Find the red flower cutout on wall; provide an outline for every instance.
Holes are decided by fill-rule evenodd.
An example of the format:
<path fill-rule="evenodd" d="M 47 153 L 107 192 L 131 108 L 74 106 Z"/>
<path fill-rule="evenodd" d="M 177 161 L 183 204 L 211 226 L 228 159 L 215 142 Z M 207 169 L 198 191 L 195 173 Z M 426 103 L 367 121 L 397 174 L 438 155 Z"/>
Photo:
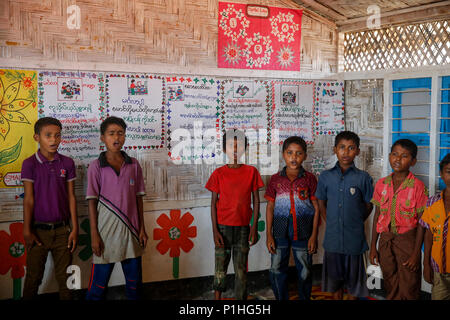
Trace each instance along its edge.
<path fill-rule="evenodd" d="M 173 259 L 173 274 L 174 278 L 178 278 L 179 274 L 179 264 L 180 248 L 185 252 L 189 252 L 194 247 L 194 243 L 188 238 L 193 238 L 197 236 L 197 226 L 190 226 L 194 219 L 194 217 L 188 212 L 181 217 L 181 210 L 170 210 L 170 218 L 164 213 L 160 215 L 156 221 L 163 228 L 155 228 L 153 234 L 153 240 L 161 240 L 155 248 L 163 255 L 170 249 L 170 255 Z"/>
<path fill-rule="evenodd" d="M 21 278 L 25 275 L 26 255 L 25 246 L 25 242 L 23 236 L 23 223 L 12 223 L 9 228 L 11 235 L 4 231 L 0 231 L 0 274 L 4 275 L 12 268 L 11 275 L 12 279 L 17 279 Z"/>
<path fill-rule="evenodd" d="M 196 226 L 189 227 L 194 220 L 194 217 L 188 212 L 181 217 L 181 210 L 170 210 L 170 218 L 165 214 L 160 215 L 157 220 L 157 223 L 163 228 L 154 228 L 154 240 L 161 240 L 156 247 L 161 254 L 165 254 L 170 248 L 170 257 L 180 257 L 180 248 L 185 252 L 189 252 L 194 247 L 194 243 L 189 239 L 197 236 L 197 230 Z"/>
<path fill-rule="evenodd" d="M 10 235 L 4 231 L 0 231 L 0 274 L 5 275 L 11 268 L 11 276 L 13 280 L 13 299 L 17 300 L 21 298 L 21 279 L 25 274 L 26 256 L 25 243 L 23 235 L 23 223 L 13 223 L 9 225 Z"/>

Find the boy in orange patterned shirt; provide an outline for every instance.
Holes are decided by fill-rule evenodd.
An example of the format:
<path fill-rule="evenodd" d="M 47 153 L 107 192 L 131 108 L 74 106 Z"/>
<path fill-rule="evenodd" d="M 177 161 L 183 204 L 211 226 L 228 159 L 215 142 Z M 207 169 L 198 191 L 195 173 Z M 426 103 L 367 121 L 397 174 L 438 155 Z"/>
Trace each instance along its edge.
<path fill-rule="evenodd" d="M 419 221 L 420 225 L 426 228 L 424 258 L 424 269 L 423 273 L 425 281 L 433 284 L 431 296 L 432 300 L 450 300 L 450 238 L 448 235 L 448 227 L 450 215 L 448 212 L 450 211 L 450 154 L 448 153 L 440 163 L 440 175 L 447 187 L 440 193 L 430 198 L 424 213 Z"/>
<path fill-rule="evenodd" d="M 393 145 L 388 159 L 394 172 L 388 176 L 379 180 L 376 184 L 372 202 L 376 207 L 373 223 L 372 238 L 370 253 L 370 262 L 375 265 L 380 264 L 388 300 L 410 300 L 419 299 L 421 282 L 420 261 L 420 250 L 423 239 L 423 228 L 417 228 L 419 220 L 424 210 L 428 197 L 428 192 L 424 184 L 409 171 L 410 167 L 416 165 L 417 147 L 415 143 L 408 139 L 399 139 Z M 376 246 L 379 235 L 378 252 Z"/>

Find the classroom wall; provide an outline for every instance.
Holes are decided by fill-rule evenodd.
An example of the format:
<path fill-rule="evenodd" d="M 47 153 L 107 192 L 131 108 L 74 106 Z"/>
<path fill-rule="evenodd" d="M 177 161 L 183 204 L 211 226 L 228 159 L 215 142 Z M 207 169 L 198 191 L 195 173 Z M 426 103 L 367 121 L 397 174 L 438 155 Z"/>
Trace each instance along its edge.
<path fill-rule="evenodd" d="M 216 69 L 217 45 L 217 13 L 218 1 L 128 1 L 124 0 L 81 2 L 75 3 L 81 8 L 81 28 L 77 30 L 66 29 L 68 1 L 11 1 L 0 1 L 0 68 L 145 72 L 200 74 L 246 77 L 313 79 L 332 78 L 337 69 L 337 34 L 335 26 L 317 15 L 305 12 L 302 19 L 301 62 L 301 72 L 295 72 Z M 148 195 L 144 198 L 145 221 L 149 242 L 143 260 L 145 282 L 204 276 L 213 274 L 214 253 L 210 220 L 210 194 L 202 187 L 215 167 L 203 165 L 177 166 L 167 160 L 167 149 L 148 152 L 128 152 L 142 163 Z M 170 252 L 162 252 L 157 249 L 161 240 L 154 239 L 155 229 L 162 228 L 157 219 L 164 214 L 169 216 L 192 216 L 191 235 L 185 240 L 187 253 L 182 248 L 178 257 L 170 257 Z M 74 255 L 74 263 L 81 268 L 82 287 L 86 288 L 89 280 L 91 255 L 88 235 L 87 208 L 84 198 L 85 193 L 86 169 L 79 167 L 77 171 L 76 191 L 80 226 L 80 243 Z M 0 229 L 11 235 L 11 225 L 22 221 L 22 188 L 0 189 Z M 317 136 L 313 146 L 308 149 L 308 159 L 305 164 L 306 170 L 329 168 L 335 161 L 331 147 L 333 143 L 333 136 Z M 262 216 L 258 228 L 261 239 L 250 251 L 249 271 L 266 270 L 270 264 L 270 258 L 265 247 L 265 205 L 264 200 L 261 206 Z M 11 298 L 17 281 L 13 281 L 11 270 L 0 276 L 0 299 Z M 52 261 L 49 257 L 40 293 L 58 291 L 53 274 Z M 256 1 L 262 5 L 298 8 L 292 1 L 275 1 Z M 109 285 L 119 285 L 125 283 L 120 268 L 116 267 Z M 322 248 L 314 259 L 314 263 L 321 263 Z M 361 103 L 350 110 L 361 108 L 361 114 L 365 114 Z M 369 142 L 366 153 L 374 152 Z M 270 176 L 264 176 L 263 180 L 266 184 Z M 252 1 L 234 1 L 242 4 Z M 370 162 L 372 166 L 376 170 L 376 163 Z M 319 241 L 324 237 L 321 231 Z"/>

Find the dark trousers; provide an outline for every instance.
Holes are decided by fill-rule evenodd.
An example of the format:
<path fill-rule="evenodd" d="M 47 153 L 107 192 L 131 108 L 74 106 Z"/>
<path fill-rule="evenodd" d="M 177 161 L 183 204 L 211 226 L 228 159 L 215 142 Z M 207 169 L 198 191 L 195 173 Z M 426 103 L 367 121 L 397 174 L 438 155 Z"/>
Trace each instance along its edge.
<path fill-rule="evenodd" d="M 395 234 L 391 232 L 383 232 L 380 236 L 378 252 L 379 251 L 380 266 L 383 274 L 384 284 L 388 300 L 418 300 L 420 296 L 421 280 L 421 268 L 416 272 L 412 272 L 403 265 L 410 257 L 414 249 L 416 234 L 416 228 L 401 234 Z"/>
<path fill-rule="evenodd" d="M 56 279 L 59 287 L 59 296 L 61 300 L 68 300 L 72 299 L 72 295 L 67 286 L 67 279 L 70 275 L 66 272 L 68 267 L 72 263 L 72 255 L 68 246 L 68 237 L 70 233 L 70 226 L 62 226 L 53 230 L 45 230 L 39 229 L 33 230 L 42 243 L 41 247 L 36 244 L 27 252 L 27 257 L 26 262 L 27 266 L 23 292 L 23 299 L 28 300 L 37 297 L 38 290 L 43 278 L 48 253 L 51 252 L 54 262 Z"/>
<path fill-rule="evenodd" d="M 248 239 L 250 230 L 249 226 L 232 226 L 218 225 L 219 229 L 224 241 L 224 247 L 215 247 L 215 269 L 214 282 L 213 286 L 214 290 L 223 292 L 226 288 L 226 283 L 225 283 L 228 266 L 231 258 L 231 253 L 233 256 L 233 263 L 235 275 L 235 298 L 238 300 L 247 300 L 247 267 L 249 248 L 249 244 Z"/>
<path fill-rule="evenodd" d="M 140 292 L 142 284 L 142 261 L 140 256 L 135 258 L 132 258 L 121 261 L 121 265 L 125 278 L 126 297 L 130 300 L 138 300 L 140 296 Z M 92 264 L 91 277 L 86 298 L 86 300 L 100 300 L 104 299 L 105 292 L 113 270 L 115 263 L 109 263 L 105 264 Z"/>

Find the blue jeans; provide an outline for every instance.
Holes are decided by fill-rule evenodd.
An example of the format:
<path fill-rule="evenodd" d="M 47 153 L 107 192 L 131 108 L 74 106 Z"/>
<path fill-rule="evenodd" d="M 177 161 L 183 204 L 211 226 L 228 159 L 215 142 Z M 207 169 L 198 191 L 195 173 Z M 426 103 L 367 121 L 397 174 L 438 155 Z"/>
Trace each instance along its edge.
<path fill-rule="evenodd" d="M 294 260 L 296 266 L 298 277 L 298 292 L 300 300 L 310 300 L 312 288 L 312 276 L 311 272 L 312 266 L 312 255 L 308 254 L 308 247 L 307 249 L 308 240 L 293 240 L 293 223 L 291 215 L 289 218 L 288 231 L 288 238 L 275 238 L 276 252 L 275 254 L 271 254 L 271 267 L 269 273 L 273 291 L 277 300 L 289 300 L 288 293 L 287 275 L 290 253 L 290 249 L 292 248 Z"/>
<path fill-rule="evenodd" d="M 141 257 L 135 257 L 137 258 L 132 258 L 121 261 L 122 269 L 125 277 L 126 297 L 130 300 L 139 300 L 139 294 L 142 284 L 142 266 Z M 104 295 L 114 267 L 115 263 L 111 263 L 107 264 L 92 264 L 91 278 L 86 297 L 86 300 L 100 300 L 104 299 Z"/>

